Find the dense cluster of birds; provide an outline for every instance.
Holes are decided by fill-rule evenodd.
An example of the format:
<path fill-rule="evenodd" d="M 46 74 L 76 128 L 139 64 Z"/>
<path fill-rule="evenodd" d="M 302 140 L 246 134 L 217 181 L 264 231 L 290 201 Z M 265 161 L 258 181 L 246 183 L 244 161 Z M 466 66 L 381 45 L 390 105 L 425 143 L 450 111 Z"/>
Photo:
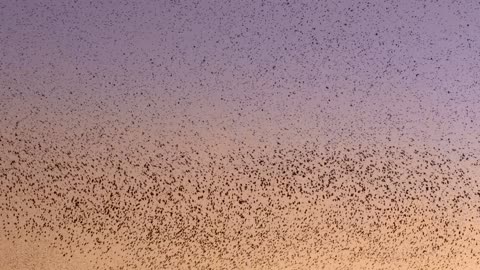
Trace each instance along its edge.
<path fill-rule="evenodd" d="M 77 156 L 69 153 L 46 159 L 37 159 L 23 151 L 15 151 L 14 141 L 1 137 L 0 144 L 11 159 L 2 159 L 0 190 L 1 198 L 0 208 L 2 236 L 11 241 L 42 242 L 48 239 L 51 247 L 57 249 L 68 259 L 74 256 L 96 256 L 98 269 L 107 269 L 115 261 L 120 269 L 199 269 L 224 268 L 233 269 L 330 269 L 362 267 L 373 269 L 398 265 L 412 269 L 454 269 L 460 261 L 480 263 L 478 256 L 480 237 L 480 186 L 464 164 L 475 157 L 462 155 L 456 160 L 431 151 L 393 146 L 315 146 L 311 144 L 295 148 L 269 146 L 203 153 L 160 142 L 148 153 L 132 153 L 91 156 Z"/>

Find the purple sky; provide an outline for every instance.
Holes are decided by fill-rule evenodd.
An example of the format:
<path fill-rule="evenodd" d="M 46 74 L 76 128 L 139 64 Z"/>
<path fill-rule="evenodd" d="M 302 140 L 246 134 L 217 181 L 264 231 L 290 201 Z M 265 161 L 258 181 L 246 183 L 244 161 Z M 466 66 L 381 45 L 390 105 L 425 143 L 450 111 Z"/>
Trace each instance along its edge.
<path fill-rule="evenodd" d="M 314 1 L 271 2 L 155 1 L 150 2 L 62 1 L 7 1 L 1 8 L 2 72 L 2 85 L 16 88 L 24 94 L 32 95 L 36 92 L 60 98 L 62 105 L 71 108 L 94 106 L 94 102 L 87 102 L 81 106 L 67 96 L 71 90 L 80 98 L 89 95 L 96 101 L 102 100 L 108 106 L 115 102 L 145 105 L 143 101 L 117 97 L 139 91 L 163 99 L 152 110 L 167 118 L 186 114 L 195 118 L 212 121 L 212 125 L 237 119 L 230 129 L 260 129 L 266 125 L 271 129 L 291 128 L 305 129 L 309 136 L 343 140 L 353 134 L 361 138 L 374 135 L 376 140 L 391 137 L 395 139 L 415 138 L 429 143 L 448 138 L 458 141 L 465 139 L 465 134 L 479 134 L 478 115 L 477 75 L 479 71 L 478 34 L 480 5 L 475 2 L 450 1 L 434 2 L 414 1 L 390 2 Z M 183 106 L 172 106 L 177 99 L 183 101 Z M 4 101 L 9 99 L 9 91 L 3 91 Z"/>

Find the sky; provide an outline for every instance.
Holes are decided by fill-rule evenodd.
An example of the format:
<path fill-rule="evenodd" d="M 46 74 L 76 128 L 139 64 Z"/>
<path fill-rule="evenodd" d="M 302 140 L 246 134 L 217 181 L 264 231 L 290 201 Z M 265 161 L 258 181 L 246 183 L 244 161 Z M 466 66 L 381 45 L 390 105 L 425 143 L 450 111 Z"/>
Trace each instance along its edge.
<path fill-rule="evenodd" d="M 2 261 L 13 269 L 92 268 L 187 269 L 380 269 L 470 269 L 478 267 L 479 214 L 480 138 L 480 65 L 480 3 L 472 1 L 181 1 L 6 1 L 0 2 L 0 215 L 4 233 L 0 233 L 0 249 L 9 254 Z"/>

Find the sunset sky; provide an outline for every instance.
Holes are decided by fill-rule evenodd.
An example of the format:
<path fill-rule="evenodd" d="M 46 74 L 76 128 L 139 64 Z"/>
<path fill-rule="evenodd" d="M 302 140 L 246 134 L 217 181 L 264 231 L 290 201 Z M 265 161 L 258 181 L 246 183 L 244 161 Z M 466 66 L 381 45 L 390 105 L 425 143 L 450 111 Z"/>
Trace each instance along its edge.
<path fill-rule="evenodd" d="M 477 269 L 480 265 L 480 91 L 480 5 L 479 1 L 208 1 L 83 1 L 7 1 L 0 2 L 0 255 L 0 269 L 152 269 Z"/>

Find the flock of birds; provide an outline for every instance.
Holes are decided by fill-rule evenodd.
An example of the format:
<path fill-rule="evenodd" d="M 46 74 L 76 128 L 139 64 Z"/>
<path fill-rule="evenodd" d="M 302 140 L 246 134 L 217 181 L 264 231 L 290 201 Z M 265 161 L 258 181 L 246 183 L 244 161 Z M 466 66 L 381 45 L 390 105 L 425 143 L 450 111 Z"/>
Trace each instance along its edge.
<path fill-rule="evenodd" d="M 480 6 L 477 2 L 447 1 L 279 1 L 65 1 L 48 0 L 42 1 L 0 1 L 0 269 L 422 269 L 480 269 L 480 99 L 478 94 Z"/>
<path fill-rule="evenodd" d="M 386 268 L 411 269 L 451 269 L 479 264 L 480 238 L 480 186 L 465 164 L 472 164 L 475 156 L 461 155 L 455 160 L 431 150 L 393 146 L 334 146 L 306 145 L 294 148 L 269 146 L 203 153 L 156 140 L 157 147 L 148 152 L 142 152 L 93 156 L 55 153 L 52 158 L 37 159 L 38 153 L 30 157 L 25 150 L 15 150 L 16 141 L 2 136 L 0 142 L 2 153 L 0 191 L 0 215 L 2 236 L 8 241 L 34 244 L 47 241 L 52 249 L 59 250 L 66 260 L 94 256 L 97 269 L 382 269 Z"/>

